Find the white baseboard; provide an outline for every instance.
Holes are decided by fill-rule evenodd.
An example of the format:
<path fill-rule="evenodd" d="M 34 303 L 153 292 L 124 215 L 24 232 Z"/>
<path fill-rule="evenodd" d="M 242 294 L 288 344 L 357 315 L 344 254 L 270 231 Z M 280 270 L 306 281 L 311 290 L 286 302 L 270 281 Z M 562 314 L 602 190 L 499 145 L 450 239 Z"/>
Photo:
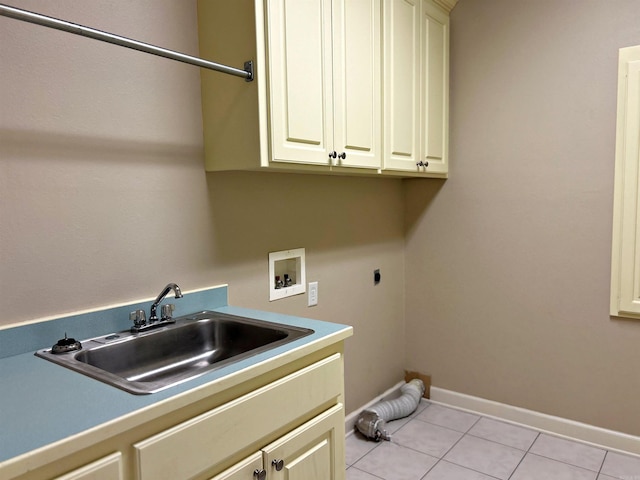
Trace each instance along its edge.
<path fill-rule="evenodd" d="M 602 448 L 623 453 L 640 455 L 640 437 L 602 428 L 595 426 L 522 408 L 452 391 L 432 386 L 430 390 L 431 402 L 453 407 L 499 420 L 534 429 L 586 443 Z M 406 382 L 399 382 L 378 397 L 345 417 L 345 428 L 346 436 L 353 434 L 355 423 L 360 413 L 367 408 L 380 401 L 399 395 L 400 387 Z"/>
<path fill-rule="evenodd" d="M 546 432 L 580 441 L 610 450 L 615 450 L 625 453 L 632 453 L 640 455 L 640 437 L 602 428 L 579 422 L 485 399 L 431 386 L 431 399 L 434 403 L 438 403 L 454 407 L 512 423 L 530 427 Z"/>

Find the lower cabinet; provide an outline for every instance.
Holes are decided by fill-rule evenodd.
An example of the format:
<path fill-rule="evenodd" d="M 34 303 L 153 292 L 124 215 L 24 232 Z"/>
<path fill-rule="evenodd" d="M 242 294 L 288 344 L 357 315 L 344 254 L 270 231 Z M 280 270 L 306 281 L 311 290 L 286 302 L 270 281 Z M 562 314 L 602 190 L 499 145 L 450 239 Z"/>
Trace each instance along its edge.
<path fill-rule="evenodd" d="M 265 447 L 239 463 L 212 478 L 213 480 L 344 480 L 345 472 L 343 461 L 344 455 L 343 423 L 344 419 L 344 408 L 339 404 Z"/>
<path fill-rule="evenodd" d="M 210 479 L 223 480 L 345 480 L 344 451 L 343 362 L 342 353 L 335 353 L 305 367 L 168 429 L 133 444 L 134 472 L 133 478 L 140 480 Z M 245 458 L 229 467 L 231 459 Z"/>
<path fill-rule="evenodd" d="M 118 452 L 98 460 L 66 474 L 55 478 L 55 480 L 119 480 L 123 479 L 122 466 L 122 455 Z"/>
<path fill-rule="evenodd" d="M 18 475 L 0 473 L 0 477 L 15 480 L 294 480 L 345 480 L 344 383 L 343 344 L 338 342 L 306 357 L 295 357 L 289 362 L 247 378 L 242 382 L 203 397 L 201 392 L 194 391 L 195 400 L 189 403 L 189 391 L 178 398 L 179 407 L 170 410 L 165 403 L 155 417 L 146 410 L 147 420 L 140 423 L 133 421 L 135 413 L 121 420 L 130 426 L 114 434 L 112 424 L 105 425 L 104 430 L 88 433 L 89 437 L 75 449 L 66 448 L 58 455 L 59 444 L 37 453 L 50 460 L 36 469 L 25 469 Z"/>

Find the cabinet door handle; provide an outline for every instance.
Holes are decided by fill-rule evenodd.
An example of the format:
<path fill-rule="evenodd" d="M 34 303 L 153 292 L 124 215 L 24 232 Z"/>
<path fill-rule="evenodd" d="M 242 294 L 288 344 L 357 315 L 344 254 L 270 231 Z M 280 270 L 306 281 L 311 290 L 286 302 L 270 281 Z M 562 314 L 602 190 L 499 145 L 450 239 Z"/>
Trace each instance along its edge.
<path fill-rule="evenodd" d="M 263 469 L 256 469 L 255 471 L 254 469 L 253 475 L 256 480 L 265 480 L 266 478 L 266 471 Z"/>
<path fill-rule="evenodd" d="M 333 159 L 337 158 L 337 152 L 335 151 L 333 151 L 329 153 L 329 158 L 333 158 Z"/>
<path fill-rule="evenodd" d="M 428 161 L 421 161 L 416 164 L 419 167 L 428 167 L 429 164 Z"/>
<path fill-rule="evenodd" d="M 277 472 L 282 470 L 284 465 L 284 461 L 281 459 L 275 459 L 271 462 L 272 466 L 274 466 Z"/>
<path fill-rule="evenodd" d="M 342 153 L 338 155 L 339 160 L 340 159 L 344 159 L 342 160 L 346 159 L 346 152 L 342 152 Z"/>

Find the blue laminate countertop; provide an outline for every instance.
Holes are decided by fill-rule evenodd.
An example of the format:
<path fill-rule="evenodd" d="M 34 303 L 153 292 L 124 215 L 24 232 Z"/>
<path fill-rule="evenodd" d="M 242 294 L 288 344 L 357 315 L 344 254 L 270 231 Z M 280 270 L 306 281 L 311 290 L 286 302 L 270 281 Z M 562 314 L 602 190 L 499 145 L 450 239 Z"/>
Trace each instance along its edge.
<path fill-rule="evenodd" d="M 0 382 L 3 388 L 0 397 L 0 472 L 5 461 L 93 428 L 220 379 L 229 375 L 257 365 L 268 360 L 329 338 L 343 339 L 351 335 L 351 327 L 344 325 L 230 306 L 221 306 L 210 310 L 312 329 L 316 333 L 213 371 L 157 393 L 146 395 L 134 395 L 55 364 L 34 356 L 33 351 L 0 359 Z"/>

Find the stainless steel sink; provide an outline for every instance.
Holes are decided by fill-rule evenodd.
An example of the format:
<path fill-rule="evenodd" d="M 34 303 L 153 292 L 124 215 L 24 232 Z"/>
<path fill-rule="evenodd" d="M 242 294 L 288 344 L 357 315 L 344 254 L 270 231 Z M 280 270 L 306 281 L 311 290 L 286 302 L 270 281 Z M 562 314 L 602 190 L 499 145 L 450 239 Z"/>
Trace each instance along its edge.
<path fill-rule="evenodd" d="M 176 323 L 143 333 L 123 332 L 81 341 L 82 350 L 63 353 L 52 353 L 51 349 L 38 350 L 35 355 L 135 394 L 153 393 L 246 358 L 314 333 L 313 330 L 208 311 L 198 313 L 176 318 Z"/>

